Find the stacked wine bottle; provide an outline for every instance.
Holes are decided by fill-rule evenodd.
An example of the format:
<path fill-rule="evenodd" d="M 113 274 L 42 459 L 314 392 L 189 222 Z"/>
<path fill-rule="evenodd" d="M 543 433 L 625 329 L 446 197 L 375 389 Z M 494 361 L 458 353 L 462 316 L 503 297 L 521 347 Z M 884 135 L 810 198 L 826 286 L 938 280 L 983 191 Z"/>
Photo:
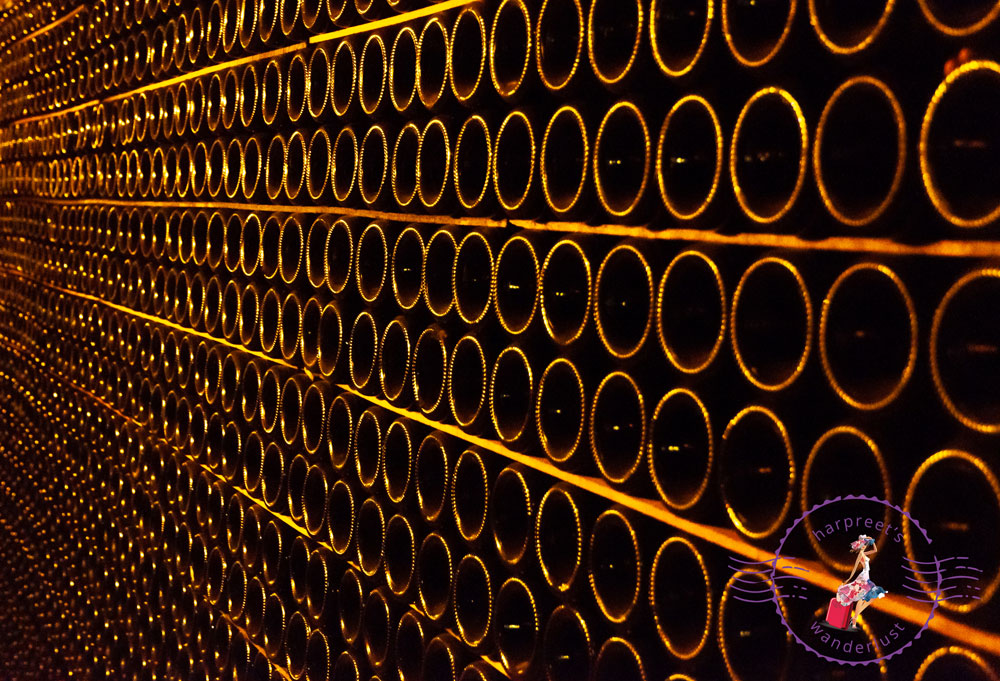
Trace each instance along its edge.
<path fill-rule="evenodd" d="M 1 678 L 18 679 L 401 681 L 692 681 L 866 677 L 920 680 L 997 678 L 1000 490 L 997 474 L 1000 272 L 999 2 L 737 0 L 103 0 L 93 3 L 17 0 L 0 13 L 0 528 Z M 791 523 L 815 506 L 843 494 L 875 495 L 920 520 L 939 548 L 981 569 L 974 601 L 940 600 L 930 629 L 901 654 L 868 666 L 841 667 L 808 651 L 784 624 L 777 579 L 733 565 L 768 562 Z M 843 556 L 812 541 L 816 585 L 847 576 Z M 873 607 L 914 623 L 921 611 L 901 594 Z M 739 598 L 749 579 L 777 596 L 766 607 Z M 857 640 L 879 646 L 867 624 Z M 922 560 L 907 534 L 906 558 Z"/>

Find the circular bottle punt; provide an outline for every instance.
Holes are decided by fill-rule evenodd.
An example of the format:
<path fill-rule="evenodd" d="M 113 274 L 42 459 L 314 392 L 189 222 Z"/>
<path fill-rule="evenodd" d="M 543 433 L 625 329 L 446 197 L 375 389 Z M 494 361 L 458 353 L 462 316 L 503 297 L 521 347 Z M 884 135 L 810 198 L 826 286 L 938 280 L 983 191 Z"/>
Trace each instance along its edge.
<path fill-rule="evenodd" d="M 559 345 L 567 345 L 578 339 L 584 332 L 591 305 L 592 293 L 592 276 L 589 256 L 579 242 L 569 239 L 562 239 L 549 250 L 543 263 L 539 280 L 540 292 L 540 309 L 544 325 L 550 337 Z"/>
<path fill-rule="evenodd" d="M 649 459 L 650 475 L 660 497 L 668 507 L 680 511 L 685 511 L 697 505 L 704 496 L 709 484 L 714 454 L 713 434 L 708 412 L 700 398 L 693 392 L 684 388 L 676 388 L 665 394 L 654 409 L 649 428 Z"/>
<path fill-rule="evenodd" d="M 826 103 L 817 126 L 812 160 L 817 185 L 826 208 L 838 222 L 855 227 L 870 224 L 882 216 L 891 205 L 899 191 L 906 163 L 907 141 L 903 111 L 894 93 L 880 80 L 869 77 L 854 77 L 841 84 Z"/>
<path fill-rule="evenodd" d="M 790 36 L 799 4 L 798 0 L 782 0 L 761 5 L 740 3 L 735 0 L 722 0 L 720 11 L 724 36 L 731 53 L 740 65 L 752 68 L 760 67 L 772 61 L 781 51 Z"/>
<path fill-rule="evenodd" d="M 384 553 L 385 533 L 385 516 L 379 503 L 374 498 L 368 497 L 359 507 L 357 513 L 357 524 L 355 531 L 358 559 L 361 570 L 366 576 L 371 577 L 378 573 L 381 566 Z"/>
<path fill-rule="evenodd" d="M 527 354 L 518 346 L 509 346 L 500 352 L 493 366 L 489 384 L 489 407 L 494 429 L 501 440 L 514 446 L 520 446 L 530 441 L 534 433 L 531 420 L 534 397 L 535 377 Z"/>
<path fill-rule="evenodd" d="M 394 641 L 396 665 L 400 681 L 418 681 L 421 677 L 424 651 L 426 642 L 425 637 L 424 626 L 420 618 L 415 612 L 408 610 L 399 619 Z"/>
<path fill-rule="evenodd" d="M 660 282 L 657 299 L 656 319 L 657 333 L 661 347 L 671 364 L 684 373 L 697 373 L 707 368 L 717 356 L 725 337 L 726 315 L 726 298 L 721 273 L 713 260 L 701 252 L 692 250 L 680 253 L 669 264 Z"/>
<path fill-rule="evenodd" d="M 761 591 L 766 588 L 775 588 L 767 578 L 755 573 L 735 572 L 724 586 L 719 604 L 718 625 L 718 637 L 719 645 L 726 668 L 732 678 L 750 678 L 761 672 L 763 666 L 768 677 L 778 678 L 787 673 L 794 644 L 788 631 L 783 628 L 767 627 L 761 625 L 753 611 L 755 606 L 736 597 L 740 589 Z M 787 616 L 783 602 L 778 598 L 782 616 Z"/>
<path fill-rule="evenodd" d="M 455 17 L 450 37 L 447 61 L 448 77 L 453 95 L 463 106 L 472 106 L 487 100 L 486 91 L 488 86 L 485 82 L 485 76 L 488 46 L 486 23 L 479 9 L 472 7 L 466 7 Z"/>
<path fill-rule="evenodd" d="M 809 0 L 810 23 L 823 45 L 831 52 L 837 55 L 852 55 L 860 53 L 871 46 L 883 32 L 891 18 L 896 4 L 896 0 L 882 0 L 878 2 L 838 3 L 827 0 Z"/>
<path fill-rule="evenodd" d="M 1000 431 L 1000 410 L 987 388 L 997 366 L 989 349 L 999 334 L 991 316 L 982 316 L 980 311 L 989 307 L 1000 291 L 1000 270 L 981 269 L 964 274 L 946 293 L 935 311 L 931 330 L 929 354 L 933 379 L 939 397 L 949 412 L 966 427 L 982 433 L 994 433 Z"/>
<path fill-rule="evenodd" d="M 631 616 L 639 600 L 643 582 L 642 575 L 643 568 L 640 541 L 631 521 L 623 512 L 617 509 L 608 509 L 594 521 L 589 543 L 588 577 L 593 594 L 602 613 L 610 622 L 623 623 Z"/>
<path fill-rule="evenodd" d="M 432 415 L 442 412 L 448 403 L 444 399 L 448 382 L 449 357 L 446 333 L 436 325 L 431 325 L 418 336 L 413 350 L 412 367 L 413 391 L 418 406 L 424 414 Z"/>
<path fill-rule="evenodd" d="M 393 247 L 390 265 L 391 283 L 396 304 L 403 310 L 413 310 L 423 295 L 423 272 L 426 248 L 423 236 L 416 225 L 410 225 L 400 233 Z"/>
<path fill-rule="evenodd" d="M 980 565 L 983 571 L 978 577 L 975 588 L 968 588 L 971 584 L 956 588 L 949 599 L 940 603 L 944 609 L 958 613 L 969 613 L 988 605 L 995 595 L 1000 582 L 1000 556 L 992 543 L 977 541 L 972 538 L 987 536 L 989 526 L 1000 514 L 1000 484 L 994 471 L 981 458 L 960 450 L 943 450 L 932 455 L 919 465 L 907 488 L 902 510 L 916 518 L 923 517 L 933 519 L 926 531 L 934 537 L 935 545 L 947 548 L 962 546 L 963 555 L 968 552 L 970 564 Z M 916 570 L 921 561 L 935 561 L 934 557 L 913 541 L 912 523 L 907 517 L 903 522 L 903 534 L 907 560 L 911 570 Z M 930 596 L 935 591 L 932 577 L 922 578 L 917 585 Z M 947 503 L 943 517 L 932 512 L 932 498 Z"/>
<path fill-rule="evenodd" d="M 544 0 L 539 10 L 534 30 L 535 59 L 538 76 L 544 86 L 549 90 L 555 92 L 569 91 L 578 80 L 574 81 L 582 58 L 586 31 L 586 21 L 583 8 L 579 0 Z"/>
<path fill-rule="evenodd" d="M 329 529 L 331 545 L 335 553 L 340 556 L 345 555 L 350 548 L 354 534 L 355 518 L 355 505 L 353 493 L 349 485 L 341 479 L 334 482 L 331 488 L 328 505 L 327 523 Z"/>
<path fill-rule="evenodd" d="M 490 577 L 490 570 L 480 557 L 469 553 L 461 559 L 456 568 L 454 578 L 454 593 L 453 598 L 456 626 L 462 641 L 475 650 L 482 646 L 490 634 L 493 615 L 493 589 Z"/>
<path fill-rule="evenodd" d="M 563 467 L 577 464 L 582 457 L 576 455 L 583 438 L 586 419 L 586 398 L 584 380 L 575 365 L 569 359 L 557 358 L 545 368 L 539 381 L 535 407 L 535 416 L 538 433 L 544 453 L 557 464 Z"/>
<path fill-rule="evenodd" d="M 378 299 L 384 290 L 389 268 L 389 252 L 385 232 L 379 224 L 373 222 L 363 230 L 358 241 L 356 254 L 357 264 L 355 269 L 358 289 L 361 298 L 367 303 L 372 304 Z"/>
<path fill-rule="evenodd" d="M 406 418 L 399 418 L 391 423 L 387 429 L 383 441 L 382 463 L 384 484 L 387 496 L 392 503 L 398 505 L 405 505 L 412 496 L 411 489 L 412 470 L 417 445 L 414 440 L 416 424 Z"/>
<path fill-rule="evenodd" d="M 451 634 L 445 633 L 437 636 L 430 641 L 425 648 L 422 669 L 422 678 L 429 679 L 437 679 L 441 681 L 457 681 L 458 675 L 466 656 L 464 652 L 462 643 Z"/>
<path fill-rule="evenodd" d="M 851 426 L 838 426 L 822 434 L 813 446 L 806 461 L 802 477 L 801 507 L 803 514 L 821 500 L 848 494 L 864 495 L 888 500 L 893 498 L 888 468 L 878 445 L 863 432 Z M 803 523 L 809 541 L 819 558 L 826 564 L 839 571 L 853 569 L 853 560 L 845 549 L 832 554 L 822 546 L 813 533 L 814 526 L 811 514 L 805 516 Z M 858 473 L 856 482 L 849 491 L 843 480 L 832 471 L 843 470 L 845 466 Z M 883 517 L 883 523 L 890 523 L 892 510 L 886 506 Z"/>
<path fill-rule="evenodd" d="M 541 655 L 547 679 L 551 681 L 572 681 L 576 679 L 591 678 L 593 651 L 590 632 L 586 620 L 578 611 L 565 604 L 558 606 L 549 616 L 544 628 Z"/>
<path fill-rule="evenodd" d="M 453 281 L 458 245 L 452 230 L 440 229 L 432 234 L 427 244 L 422 270 L 423 292 L 428 309 L 436 317 L 444 317 L 451 310 L 454 303 L 454 290 Z"/>
<path fill-rule="evenodd" d="M 354 647 L 359 641 L 361 634 L 365 595 L 360 576 L 352 569 L 347 569 L 343 575 L 338 590 L 339 627 L 344 641 L 350 646 Z"/>
<path fill-rule="evenodd" d="M 641 391 L 634 379 L 625 372 L 616 371 L 609 374 L 602 380 L 593 397 L 589 422 L 589 430 L 591 449 L 599 471 L 611 483 L 624 484 L 630 481 L 640 466 L 645 449 L 647 436 L 647 423 L 645 402 Z"/>
<path fill-rule="evenodd" d="M 637 0 L 618 2 L 614 0 L 595 0 L 590 6 L 587 21 L 587 55 L 594 74 L 605 87 L 617 89 L 625 86 L 628 74 L 637 72 L 642 55 L 640 50 L 646 19 L 643 4 Z"/>
<path fill-rule="evenodd" d="M 805 120 L 801 107 L 791 94 L 780 88 L 769 87 L 759 90 L 751 96 L 741 111 L 732 136 L 729 153 L 729 166 L 730 176 L 738 203 L 748 218 L 760 224 L 772 224 L 789 214 L 799 199 L 807 174 L 808 134 Z"/>
<path fill-rule="evenodd" d="M 573 106 L 567 105 L 556 110 L 546 125 L 542 140 L 539 158 L 539 173 L 546 204 L 551 211 L 560 216 L 584 215 L 590 203 L 587 188 L 587 177 L 590 164 L 590 147 L 585 119 L 579 110 Z M 551 0 L 568 4 L 565 0 Z"/>
<path fill-rule="evenodd" d="M 535 175 L 536 157 L 538 153 L 534 123 L 526 112 L 518 109 L 510 112 L 504 119 L 496 133 L 492 157 L 492 174 L 494 190 L 501 207 L 507 214 L 515 216 L 530 215 L 535 209 L 538 202 Z"/>
<path fill-rule="evenodd" d="M 915 674 L 914 681 L 938 681 L 958 677 L 987 681 L 993 679 L 996 675 L 984 658 L 975 652 L 959 646 L 948 646 L 939 648 L 926 657 L 921 663 Z"/>
<path fill-rule="evenodd" d="M 434 621 L 443 621 L 448 611 L 453 583 L 453 564 L 452 553 L 446 541 L 441 535 L 432 532 L 424 538 L 417 555 L 417 577 L 418 596 L 422 607 L 428 618 Z"/>
<path fill-rule="evenodd" d="M 356 419 L 359 414 L 358 398 L 349 393 L 343 393 L 334 398 L 330 405 L 327 420 L 327 437 L 329 442 L 328 451 L 331 463 L 336 470 L 341 470 L 347 464 L 354 447 L 354 434 L 356 426 Z"/>
<path fill-rule="evenodd" d="M 378 331 L 375 320 L 369 312 L 365 311 L 355 318 L 348 341 L 348 351 L 349 371 L 352 383 L 358 390 L 371 390 L 375 386 L 371 385 L 377 363 L 378 339 Z"/>
<path fill-rule="evenodd" d="M 355 471 L 362 486 L 367 490 L 372 489 L 378 481 L 382 470 L 383 445 L 388 419 L 385 412 L 379 407 L 373 406 L 364 411 L 358 418 L 353 440 L 353 447 Z"/>
<path fill-rule="evenodd" d="M 608 352 L 620 359 L 629 358 L 639 352 L 649 335 L 654 310 L 652 273 L 645 256 L 632 245 L 626 243 L 615 247 L 604 259 L 598 271 L 595 283 L 595 319 L 599 335 Z"/>
<path fill-rule="evenodd" d="M 570 592 L 575 585 L 581 566 L 584 540 L 582 515 L 573 493 L 563 484 L 559 483 L 548 490 L 542 498 L 537 511 L 535 525 L 535 548 L 546 583 L 558 594 Z"/>
<path fill-rule="evenodd" d="M 992 224 L 1000 215 L 1000 196 L 989 178 L 995 177 L 999 165 L 996 154 L 997 144 L 994 132 L 987 124 L 1000 103 L 1000 66 L 995 61 L 970 61 L 951 72 L 937 88 L 924 115 L 920 132 L 919 151 L 920 168 L 926 191 L 939 214 L 952 225 L 961 228 L 978 228 Z M 955 173 L 968 178 L 967 182 L 955 183 Z M 992 13 L 1000 12 L 999 4 Z"/>
<path fill-rule="evenodd" d="M 757 261 L 744 272 L 733 296 L 730 328 L 734 353 L 743 375 L 756 387 L 769 391 L 779 391 L 790 385 L 804 370 L 811 348 L 813 333 L 813 312 L 808 290 L 802 277 L 795 265 L 780 258 L 768 257 Z"/>
<path fill-rule="evenodd" d="M 533 73 L 531 68 L 532 40 L 532 18 L 527 4 L 521 0 L 503 0 L 497 8 L 490 31 L 489 48 L 489 64 L 490 78 L 497 93 L 506 100 L 520 99 L 530 92 Z"/>
<path fill-rule="evenodd" d="M 719 465 L 722 496 L 731 522 L 745 536 L 756 539 L 769 536 L 782 525 L 790 509 L 796 473 L 791 441 L 784 425 L 773 412 L 761 406 L 752 406 L 744 409 L 731 420 L 723 433 Z"/>
<path fill-rule="evenodd" d="M 449 475 L 449 441 L 443 433 L 435 432 L 425 437 L 418 449 L 414 466 L 414 479 L 418 505 L 422 517 L 429 523 L 437 522 L 446 507 Z"/>
<path fill-rule="evenodd" d="M 303 519 L 303 508 L 304 486 L 309 467 L 308 461 L 302 454 L 296 454 L 287 465 L 286 478 L 287 497 L 286 501 L 290 517 L 296 522 L 301 523 Z M 300 556 L 303 569 L 307 552 L 302 556 Z"/>
<path fill-rule="evenodd" d="M 655 0 L 650 4 L 649 17 L 649 36 L 654 58 L 661 71 L 669 77 L 678 78 L 691 74 L 705 55 L 705 50 L 708 45 L 715 5 L 713 0 Z"/>
<path fill-rule="evenodd" d="M 938 0 L 918 0 L 918 4 L 925 18 L 936 31 L 947 36 L 954 37 L 968 36 L 977 33 L 992 24 L 1000 13 L 1000 4 L 989 0 L 979 0 L 958 6 Z"/>
<path fill-rule="evenodd" d="M 410 522 L 404 515 L 394 514 L 387 523 L 385 531 L 384 566 L 386 582 L 391 592 L 398 597 L 404 597 L 409 591 L 415 573 L 417 549 L 417 540 Z"/>
<path fill-rule="evenodd" d="M 825 376 L 841 399 L 857 409 L 874 410 L 890 404 L 903 390 L 915 367 L 918 335 L 915 307 L 904 283 L 891 269 L 876 263 L 860 263 L 845 270 L 835 281 L 824 299 L 819 329 L 819 349 Z"/>
<path fill-rule="evenodd" d="M 676 535 L 667 539 L 658 549 L 650 570 L 649 601 L 660 640 L 674 657 L 684 660 L 695 658 L 704 648 L 711 632 L 712 618 L 712 592 L 708 570 L 704 558 L 691 541 Z"/>
<path fill-rule="evenodd" d="M 665 117 L 660 129 L 656 152 L 656 176 L 663 204 L 672 216 L 684 222 L 711 227 L 718 214 L 715 203 L 724 164 L 724 142 L 717 114 L 708 100 L 698 95 L 687 95 L 674 103 Z"/>
<path fill-rule="evenodd" d="M 318 623 L 325 622 L 329 613 L 328 607 L 331 603 L 333 594 L 331 580 L 333 576 L 331 566 L 325 553 L 317 549 L 310 554 L 306 570 L 305 597 L 304 605 L 311 619 Z"/>
<path fill-rule="evenodd" d="M 455 344 L 448 366 L 448 401 L 455 420 L 466 431 L 477 432 L 481 429 L 487 417 L 487 388 L 489 368 L 485 350 L 475 335 L 466 335 Z"/>

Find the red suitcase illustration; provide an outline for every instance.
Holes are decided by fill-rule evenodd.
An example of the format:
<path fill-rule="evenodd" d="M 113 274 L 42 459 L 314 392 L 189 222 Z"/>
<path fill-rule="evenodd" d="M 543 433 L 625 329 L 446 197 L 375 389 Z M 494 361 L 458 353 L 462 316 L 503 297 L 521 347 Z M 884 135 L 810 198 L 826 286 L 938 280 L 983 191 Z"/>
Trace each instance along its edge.
<path fill-rule="evenodd" d="M 826 622 L 832 626 L 843 629 L 847 628 L 849 621 L 851 610 L 853 604 L 843 605 L 834 596 L 830 601 L 826 618 Z"/>

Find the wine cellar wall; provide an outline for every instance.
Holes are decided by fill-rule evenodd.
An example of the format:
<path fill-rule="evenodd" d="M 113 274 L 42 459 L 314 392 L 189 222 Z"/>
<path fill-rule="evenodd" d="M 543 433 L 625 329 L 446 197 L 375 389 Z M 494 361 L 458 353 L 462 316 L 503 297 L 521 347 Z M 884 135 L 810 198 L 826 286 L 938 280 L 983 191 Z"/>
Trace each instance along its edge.
<path fill-rule="evenodd" d="M 0 14 L 0 680 L 432 681 L 998 680 L 1000 676 L 1000 227 L 1000 2 L 980 0 L 104 0 L 13 0 Z M 973 600 L 937 600 L 927 629 L 899 654 L 857 667 L 821 659 L 798 640 L 782 599 L 795 588 L 765 570 L 788 531 L 816 505 L 849 495 L 870 495 L 922 522 L 938 557 L 960 557 L 979 572 Z M 902 579 L 860 619 L 855 641 L 879 647 L 880 631 L 933 611 Z M 811 539 L 795 553 L 813 567 L 806 581 L 832 595 L 851 567 L 849 552 Z M 873 561 L 871 578 L 882 586 L 900 566 Z M 755 583 L 776 597 L 763 606 L 741 598 Z M 905 560 L 926 562 L 906 524 Z"/>

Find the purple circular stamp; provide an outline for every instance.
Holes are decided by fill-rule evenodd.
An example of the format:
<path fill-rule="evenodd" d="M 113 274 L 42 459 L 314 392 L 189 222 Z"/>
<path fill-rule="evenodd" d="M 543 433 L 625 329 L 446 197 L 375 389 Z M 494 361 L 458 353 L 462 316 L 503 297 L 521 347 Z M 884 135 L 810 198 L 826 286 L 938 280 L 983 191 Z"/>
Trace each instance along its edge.
<path fill-rule="evenodd" d="M 878 664 L 905 650 L 927 629 L 947 588 L 943 587 L 946 562 L 962 557 L 941 559 L 928 549 L 932 541 L 923 526 L 902 508 L 882 499 L 860 495 L 843 495 L 816 504 L 792 522 L 782 537 L 770 563 L 771 599 L 783 624 L 798 643 L 822 659 L 843 665 Z M 855 565 L 849 576 L 845 574 L 837 593 L 817 586 L 802 576 L 809 568 L 787 564 L 792 555 L 807 555 L 819 544 L 825 553 L 837 557 L 840 564 Z M 906 556 L 903 539 L 903 524 L 908 523 L 918 532 L 911 532 L 913 542 L 923 542 L 921 555 L 933 556 L 933 561 L 919 563 Z M 911 607 L 907 619 L 892 616 L 888 609 L 870 606 L 890 593 Z M 857 627 L 846 625 L 847 619 L 863 612 Z"/>

